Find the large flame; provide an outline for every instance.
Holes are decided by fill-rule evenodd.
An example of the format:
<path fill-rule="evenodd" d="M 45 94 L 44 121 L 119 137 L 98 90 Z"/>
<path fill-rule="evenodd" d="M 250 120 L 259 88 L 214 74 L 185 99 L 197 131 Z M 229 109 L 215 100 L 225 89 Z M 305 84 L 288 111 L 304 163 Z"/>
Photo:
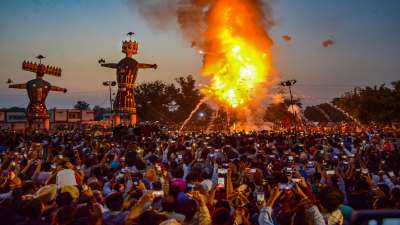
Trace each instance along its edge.
<path fill-rule="evenodd" d="M 267 30 L 263 22 L 263 12 L 253 0 L 217 0 L 210 6 L 207 21 L 207 29 L 205 35 L 204 64 L 202 69 L 202 73 L 207 76 L 211 76 L 211 83 L 209 88 L 209 92 L 219 102 L 234 109 L 241 107 L 247 106 L 260 96 L 261 90 L 265 85 L 271 72 L 271 50 L 272 42 L 268 35 Z"/>

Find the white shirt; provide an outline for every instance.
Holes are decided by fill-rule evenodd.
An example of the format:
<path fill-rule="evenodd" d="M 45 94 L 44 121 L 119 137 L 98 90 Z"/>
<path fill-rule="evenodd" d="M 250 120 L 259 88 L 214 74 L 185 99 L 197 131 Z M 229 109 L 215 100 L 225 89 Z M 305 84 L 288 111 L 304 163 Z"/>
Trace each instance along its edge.
<path fill-rule="evenodd" d="M 73 170 L 69 169 L 63 169 L 57 173 L 56 180 L 57 188 L 61 188 L 65 186 L 73 186 L 77 185 L 76 179 L 75 177 L 75 173 Z"/>

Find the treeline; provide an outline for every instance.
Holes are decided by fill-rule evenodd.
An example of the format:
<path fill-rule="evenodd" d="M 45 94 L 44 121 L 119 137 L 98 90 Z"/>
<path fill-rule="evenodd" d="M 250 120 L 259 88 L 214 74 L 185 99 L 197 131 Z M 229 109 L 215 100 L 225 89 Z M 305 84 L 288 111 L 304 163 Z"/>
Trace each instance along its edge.
<path fill-rule="evenodd" d="M 333 99 L 334 104 L 359 120 L 362 124 L 367 124 L 371 122 L 382 123 L 400 122 L 400 80 L 398 81 L 392 82 L 390 87 L 388 87 L 384 84 L 378 87 L 379 86 L 361 88 L 357 88 L 350 92 L 345 93 L 342 97 Z"/>
<path fill-rule="evenodd" d="M 134 88 L 135 95 L 135 99 L 137 106 L 137 113 L 141 121 L 158 121 L 179 123 L 185 120 L 203 97 L 198 87 L 194 78 L 190 75 L 189 76 L 176 78 L 174 83 L 167 83 L 160 81 L 149 82 L 140 84 Z M 213 111 L 207 104 L 203 104 L 194 116 L 193 121 L 200 123 L 207 121 L 211 118 Z"/>

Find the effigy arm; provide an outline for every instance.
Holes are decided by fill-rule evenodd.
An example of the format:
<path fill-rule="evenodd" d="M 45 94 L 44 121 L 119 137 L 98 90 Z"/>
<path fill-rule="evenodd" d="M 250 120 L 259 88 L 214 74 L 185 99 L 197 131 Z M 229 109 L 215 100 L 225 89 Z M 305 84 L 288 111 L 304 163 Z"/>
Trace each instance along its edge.
<path fill-rule="evenodd" d="M 156 69 L 158 68 L 157 64 L 151 64 L 139 63 L 138 66 L 138 68 L 143 69 L 151 68 Z"/>
<path fill-rule="evenodd" d="M 8 86 L 10 87 L 8 88 L 21 89 L 26 89 L 27 87 L 27 85 L 25 84 L 13 84 Z"/>
<path fill-rule="evenodd" d="M 56 86 L 51 86 L 51 89 L 49 90 L 57 92 L 62 92 L 66 93 L 67 91 L 67 89 Z"/>
<path fill-rule="evenodd" d="M 103 66 L 101 67 L 105 67 L 115 69 L 117 68 L 117 63 L 103 63 L 99 65 Z"/>

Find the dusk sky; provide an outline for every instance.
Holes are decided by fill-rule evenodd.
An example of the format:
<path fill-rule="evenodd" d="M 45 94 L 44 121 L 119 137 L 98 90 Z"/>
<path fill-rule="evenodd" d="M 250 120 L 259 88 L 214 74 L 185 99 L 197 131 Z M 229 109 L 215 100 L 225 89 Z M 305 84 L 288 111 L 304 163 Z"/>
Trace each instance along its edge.
<path fill-rule="evenodd" d="M 128 4 L 128 0 L 2 0 L 0 11 L 0 107 L 18 106 L 24 107 L 29 103 L 24 90 L 7 89 L 6 81 L 9 77 L 16 83 L 24 83 L 35 75 L 21 70 L 22 60 L 34 60 L 35 55 L 42 54 L 46 56 L 45 63 L 63 68 L 62 78 L 45 76 L 46 80 L 57 86 L 65 87 L 70 91 L 66 94 L 50 93 L 47 101 L 48 107 L 69 108 L 78 100 L 86 100 L 91 106 L 98 105 L 108 107 L 108 91 L 101 84 L 103 80 L 115 80 L 115 71 L 100 67 L 96 61 L 103 56 L 108 62 L 118 62 L 123 56 L 121 49 L 121 41 L 127 38 L 125 33 L 132 31 L 136 33 L 135 39 L 141 44 L 136 60 L 146 63 L 157 63 L 160 69 L 140 71 L 138 82 L 153 81 L 159 79 L 171 83 L 175 77 L 192 74 L 203 83 L 207 83 L 199 74 L 202 62 L 201 55 L 184 40 L 178 29 L 162 31 L 151 28 L 141 16 Z M 308 105 L 326 102 L 357 86 L 387 84 L 400 78 L 400 0 L 274 0 L 273 5 L 275 24 L 270 34 L 274 40 L 273 53 L 274 66 L 283 79 L 297 79 L 298 83 L 294 88 L 294 95 L 302 97 L 304 103 Z M 332 37 L 337 43 L 329 48 L 324 48 L 321 43 Z M 290 35 L 293 39 L 291 43 L 286 43 L 281 39 L 281 35 Z"/>

